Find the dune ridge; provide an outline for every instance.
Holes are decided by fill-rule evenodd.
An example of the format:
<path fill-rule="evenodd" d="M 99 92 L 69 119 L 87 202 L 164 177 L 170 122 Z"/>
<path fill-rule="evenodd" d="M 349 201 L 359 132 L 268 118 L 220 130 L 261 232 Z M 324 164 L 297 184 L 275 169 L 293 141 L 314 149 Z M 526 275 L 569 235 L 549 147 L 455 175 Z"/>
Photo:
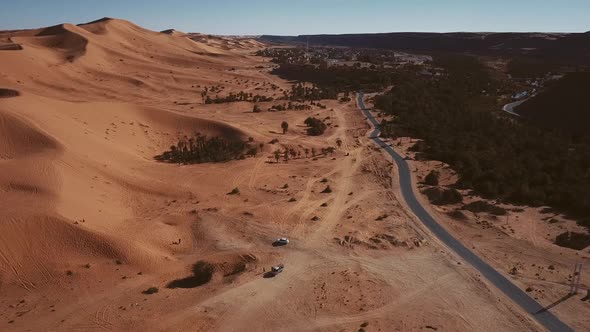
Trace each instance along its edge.
<path fill-rule="evenodd" d="M 181 225 L 177 230 L 164 225 L 145 229 L 146 225 L 161 220 L 149 221 L 149 202 L 182 196 L 191 190 L 153 179 L 153 174 L 138 171 L 134 168 L 152 169 L 157 162 L 152 158 L 184 136 L 198 132 L 209 135 L 244 140 L 248 137 L 242 130 L 222 122 L 169 111 L 164 105 L 179 92 L 197 95 L 195 86 L 215 81 L 215 72 L 228 65 L 210 55 L 225 54 L 240 63 L 243 57 L 174 32 L 169 34 L 147 30 L 125 20 L 105 18 L 78 25 L 64 24 L 38 29 L 0 32 L 0 61 L 2 68 L 0 79 L 0 203 L 3 221 L 0 225 L 0 283 L 28 290 L 44 284 L 64 284 L 66 269 L 78 269 L 87 262 L 116 259 L 147 271 L 172 252 L 167 238 L 161 238 L 160 229 L 165 228 L 164 234 L 182 233 L 191 226 L 186 215 L 180 213 L 176 218 Z M 12 52 L 11 45 L 19 45 L 20 52 Z M 21 241 L 25 233 L 27 241 Z"/>

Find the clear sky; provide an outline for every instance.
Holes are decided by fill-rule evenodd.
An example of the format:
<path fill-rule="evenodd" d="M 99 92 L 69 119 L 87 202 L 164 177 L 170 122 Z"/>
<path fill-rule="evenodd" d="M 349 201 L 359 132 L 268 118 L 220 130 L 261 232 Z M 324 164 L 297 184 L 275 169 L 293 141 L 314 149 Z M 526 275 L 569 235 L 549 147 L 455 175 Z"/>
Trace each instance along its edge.
<path fill-rule="evenodd" d="M 186 32 L 198 32 L 214 34 L 263 34 L 296 35 L 301 34 L 424 31 L 438 32 L 471 31 L 581 32 L 590 30 L 590 0 L 370 0 L 163 0 L 0 0 L 0 30 L 41 27 L 64 23 L 82 23 L 107 16 L 126 19 L 149 29 L 160 30 L 171 28 Z"/>

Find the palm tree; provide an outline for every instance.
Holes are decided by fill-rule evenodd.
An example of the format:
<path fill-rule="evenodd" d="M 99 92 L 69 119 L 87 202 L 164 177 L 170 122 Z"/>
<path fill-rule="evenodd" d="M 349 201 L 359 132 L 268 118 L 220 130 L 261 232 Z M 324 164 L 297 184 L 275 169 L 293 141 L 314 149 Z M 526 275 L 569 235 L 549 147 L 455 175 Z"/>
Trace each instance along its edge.
<path fill-rule="evenodd" d="M 283 131 L 283 135 L 284 134 L 288 131 L 288 126 L 289 126 L 287 122 L 285 121 L 284 120 L 281 124 L 281 127 Z"/>

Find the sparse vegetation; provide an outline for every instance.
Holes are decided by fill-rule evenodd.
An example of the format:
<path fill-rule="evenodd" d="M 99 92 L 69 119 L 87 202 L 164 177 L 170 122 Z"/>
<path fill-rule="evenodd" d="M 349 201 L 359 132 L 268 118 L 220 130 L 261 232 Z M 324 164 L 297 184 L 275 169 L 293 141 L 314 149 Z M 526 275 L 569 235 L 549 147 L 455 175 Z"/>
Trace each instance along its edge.
<path fill-rule="evenodd" d="M 388 216 L 388 214 L 384 213 L 386 214 L 383 214 L 379 216 L 374 220 L 379 221 L 386 219 Z"/>
<path fill-rule="evenodd" d="M 427 175 L 424 180 L 424 183 L 431 186 L 438 186 L 439 182 L 440 173 L 438 171 L 434 170 L 431 170 Z"/>
<path fill-rule="evenodd" d="M 577 250 L 582 250 L 589 246 L 590 246 L 590 235 L 585 233 L 571 232 L 565 232 L 557 236 L 554 243 L 557 245 Z"/>
<path fill-rule="evenodd" d="M 312 117 L 308 117 L 304 122 L 308 127 L 307 132 L 308 135 L 313 136 L 318 136 L 323 134 L 327 128 L 326 124 L 324 123 L 320 120 L 316 118 Z"/>
<path fill-rule="evenodd" d="M 463 198 L 461 194 L 455 189 L 451 189 L 434 187 L 429 187 L 431 188 L 426 188 L 423 192 L 428 198 L 430 202 L 436 205 L 440 205 L 457 204 L 462 202 Z"/>
<path fill-rule="evenodd" d="M 147 289 L 142 292 L 144 294 L 150 295 L 153 294 L 160 292 L 159 291 L 158 287 L 151 287 Z"/>
<path fill-rule="evenodd" d="M 236 102 L 244 101 L 249 102 L 269 102 L 274 100 L 274 98 L 260 95 L 253 95 L 252 93 L 248 93 L 241 91 L 237 94 L 231 93 L 228 96 L 222 97 L 217 96 L 213 98 L 205 94 L 205 104 L 216 104 Z"/>
<path fill-rule="evenodd" d="M 475 201 L 470 203 L 463 206 L 462 209 L 470 211 L 476 213 L 489 213 L 493 215 L 505 215 L 508 213 L 505 209 L 495 205 L 490 204 L 485 201 L 481 200 L 479 201 Z"/>
<path fill-rule="evenodd" d="M 5 98 L 16 97 L 20 95 L 20 94 L 18 91 L 10 89 L 0 88 L 0 98 Z"/>
<path fill-rule="evenodd" d="M 209 137 L 197 133 L 195 136 L 187 139 L 182 139 L 175 145 L 171 146 L 169 150 L 160 155 L 155 157 L 156 160 L 177 163 L 189 164 L 196 163 L 219 162 L 223 162 L 239 158 L 244 156 L 244 150 L 248 149 L 249 156 L 255 154 L 252 150 L 258 148 L 255 146 L 249 147 L 248 143 L 238 140 L 230 140 L 220 137 Z"/>
<path fill-rule="evenodd" d="M 447 213 L 450 217 L 456 220 L 467 220 L 467 216 L 460 210 L 456 209 L 458 210 L 454 210 Z"/>
<path fill-rule="evenodd" d="M 207 283 L 212 279 L 215 268 L 212 264 L 206 261 L 201 260 L 193 265 L 192 272 L 194 274 L 185 278 L 175 280 L 171 282 L 166 286 L 169 288 L 193 288 L 198 287 Z"/>

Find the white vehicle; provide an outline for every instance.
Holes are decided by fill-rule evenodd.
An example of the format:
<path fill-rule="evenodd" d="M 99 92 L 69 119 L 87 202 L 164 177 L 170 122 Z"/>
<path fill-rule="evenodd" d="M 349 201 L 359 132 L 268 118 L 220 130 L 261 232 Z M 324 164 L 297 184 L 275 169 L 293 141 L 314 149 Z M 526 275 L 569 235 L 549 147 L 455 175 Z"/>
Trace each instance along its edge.
<path fill-rule="evenodd" d="M 274 266 L 272 267 L 270 273 L 273 273 L 271 274 L 276 275 L 282 272 L 284 268 L 284 265 L 282 264 L 278 264 L 280 265 Z"/>
<path fill-rule="evenodd" d="M 285 245 L 289 243 L 289 239 L 284 237 L 277 239 L 274 243 L 277 245 Z"/>

